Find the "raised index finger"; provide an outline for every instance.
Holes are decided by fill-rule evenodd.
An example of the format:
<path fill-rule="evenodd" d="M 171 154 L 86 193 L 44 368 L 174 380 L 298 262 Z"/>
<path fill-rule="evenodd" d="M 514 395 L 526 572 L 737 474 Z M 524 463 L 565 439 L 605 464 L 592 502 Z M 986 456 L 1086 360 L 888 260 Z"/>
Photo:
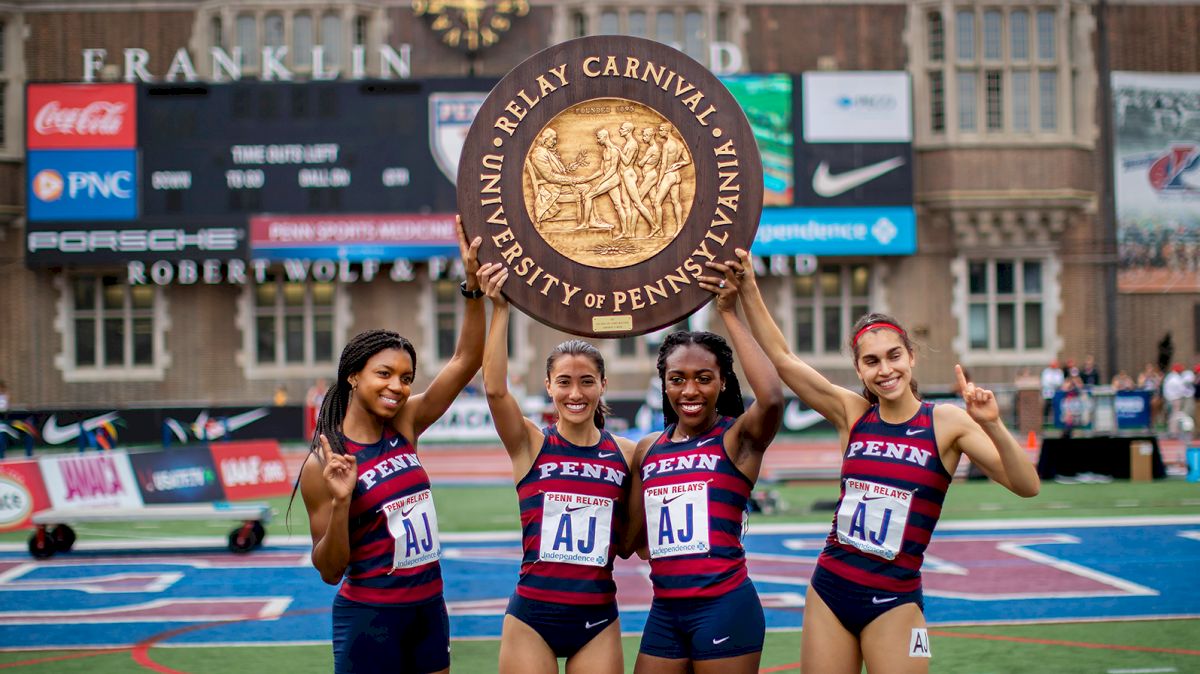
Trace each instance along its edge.
<path fill-rule="evenodd" d="M 964 373 L 961 364 L 956 364 L 955 367 L 956 378 L 959 390 L 964 393 L 965 393 L 967 385 L 967 381 Z"/>

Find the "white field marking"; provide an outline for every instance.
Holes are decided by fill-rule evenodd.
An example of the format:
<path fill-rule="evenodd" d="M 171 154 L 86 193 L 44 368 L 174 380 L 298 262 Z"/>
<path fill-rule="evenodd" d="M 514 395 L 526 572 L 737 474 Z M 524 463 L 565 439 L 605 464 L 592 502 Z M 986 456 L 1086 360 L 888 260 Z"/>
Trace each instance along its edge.
<path fill-rule="evenodd" d="M 29 572 L 39 568 L 39 564 L 30 562 L 28 563 L 19 564 L 0 574 L 0 585 L 7 584 Z"/>
<path fill-rule="evenodd" d="M 1193 499 L 1187 498 L 1189 499 L 1181 499 L 1180 504 L 1184 506 L 1200 506 L 1200 499 Z"/>
<path fill-rule="evenodd" d="M 1179 671 L 1173 667 L 1165 667 L 1163 668 L 1144 668 L 1122 669 L 1111 669 L 1107 670 L 1107 674 L 1166 674 Z"/>
<path fill-rule="evenodd" d="M 143 603 L 104 608 L 48 611 L 24 611 L 0 612 L 0 625 L 28 625 L 65 623 L 78 624 L 143 623 L 152 621 L 140 612 L 177 603 L 176 599 L 156 599 Z M 260 620 L 277 620 L 293 601 L 293 597 L 241 597 L 236 598 L 186 599 L 187 603 L 216 605 L 245 603 L 249 601 L 261 601 L 263 605 L 255 619 Z M 245 616 L 230 616 L 222 617 L 207 615 L 193 617 L 157 618 L 157 622 L 170 623 L 197 623 L 216 622 L 234 617 L 241 618 Z M 126 618 L 120 617 L 121 612 L 133 614 Z"/>
<path fill-rule="evenodd" d="M 156 523 L 142 522 L 140 523 L 134 523 L 132 529 L 142 530 L 159 529 L 160 525 Z"/>
<path fill-rule="evenodd" d="M 980 503 L 977 508 L 982 511 L 999 511 L 1003 509 L 1003 505 L 996 503 Z"/>
<path fill-rule="evenodd" d="M 157 573 L 119 573 L 97 576 L 41 580 L 28 580 L 16 583 L 6 579 L 0 580 L 0 589 L 7 591 L 29 591 L 62 590 L 78 591 L 90 594 L 124 593 L 135 592 L 163 592 L 181 579 L 184 574 L 177 572 L 161 572 Z M 155 581 L 135 590 L 131 590 L 128 586 L 107 588 L 97 586 L 105 582 L 116 582 L 130 578 L 146 577 L 155 576 Z"/>
<path fill-rule="evenodd" d="M 1050 502 L 1044 505 L 1047 509 L 1058 510 L 1063 510 L 1072 508 L 1074 506 L 1070 503 L 1066 502 Z"/>
<path fill-rule="evenodd" d="M 1182 531 L 1177 533 L 1178 536 L 1183 537 L 1188 539 L 1200 541 L 1200 531 Z"/>
<path fill-rule="evenodd" d="M 1121 508 L 1126 508 L 1139 507 L 1141 504 L 1140 500 L 1136 499 L 1123 499 L 1115 501 L 1114 507 Z"/>

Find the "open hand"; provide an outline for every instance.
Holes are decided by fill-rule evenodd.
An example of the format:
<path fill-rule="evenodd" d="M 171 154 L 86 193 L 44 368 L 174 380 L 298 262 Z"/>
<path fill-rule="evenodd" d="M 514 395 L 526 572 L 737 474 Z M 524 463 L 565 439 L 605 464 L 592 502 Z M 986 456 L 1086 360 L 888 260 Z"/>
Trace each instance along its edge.
<path fill-rule="evenodd" d="M 700 287 L 717 295 L 717 310 L 722 311 L 735 311 L 739 287 L 740 273 L 740 265 L 732 261 L 724 263 L 710 261 L 705 264 L 710 269 L 722 275 L 720 276 L 701 276 L 697 278 Z"/>
<path fill-rule="evenodd" d="M 506 267 L 499 263 L 487 263 L 480 266 L 477 275 L 480 287 L 496 307 L 506 306 L 508 302 L 502 293 L 502 288 L 510 273 Z"/>

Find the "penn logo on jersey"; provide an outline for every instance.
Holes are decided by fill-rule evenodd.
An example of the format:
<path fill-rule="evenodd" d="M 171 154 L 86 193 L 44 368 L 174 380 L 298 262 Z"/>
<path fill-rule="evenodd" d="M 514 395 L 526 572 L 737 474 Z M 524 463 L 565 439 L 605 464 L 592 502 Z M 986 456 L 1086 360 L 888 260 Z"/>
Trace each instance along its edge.
<path fill-rule="evenodd" d="M 671 457 L 646 463 L 642 468 L 643 480 L 655 474 L 662 474 L 685 470 L 695 470 L 716 471 L 719 457 L 713 454 L 694 455 Z"/>
<path fill-rule="evenodd" d="M 562 462 L 547 462 L 539 465 L 540 479 L 547 479 L 554 476 L 581 477 L 599 479 L 618 485 L 623 485 L 627 472 L 609 466 L 580 462 L 564 461 Z"/>
<path fill-rule="evenodd" d="M 881 441 L 857 441 L 850 443 L 846 453 L 846 458 L 852 458 L 859 455 L 866 456 L 888 458 L 900 460 L 926 467 L 929 460 L 933 455 L 931 451 L 906 444 Z"/>
<path fill-rule="evenodd" d="M 421 466 L 420 462 L 415 454 L 401 454 L 386 458 L 371 468 L 362 472 L 358 478 L 364 485 L 365 489 L 371 489 L 379 479 L 407 469 Z"/>
<path fill-rule="evenodd" d="M 402 516 L 408 516 L 413 508 L 419 503 L 431 499 L 431 493 L 428 489 L 421 492 L 407 496 L 385 504 L 384 507 L 385 513 L 389 513 L 400 509 Z"/>
<path fill-rule="evenodd" d="M 865 481 L 847 478 L 846 483 L 847 489 L 851 488 L 865 492 L 863 496 L 864 500 L 870 500 L 875 497 L 886 497 L 908 503 L 912 498 L 913 492 L 888 486 Z"/>

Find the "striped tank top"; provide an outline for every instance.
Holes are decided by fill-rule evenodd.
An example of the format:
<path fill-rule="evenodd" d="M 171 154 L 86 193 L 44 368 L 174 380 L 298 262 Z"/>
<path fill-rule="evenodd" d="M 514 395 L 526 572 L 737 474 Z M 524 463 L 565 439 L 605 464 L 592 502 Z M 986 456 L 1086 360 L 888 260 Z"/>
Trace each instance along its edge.
<path fill-rule="evenodd" d="M 428 475 L 418 459 L 415 447 L 394 429 L 385 428 L 382 439 L 374 444 L 360 444 L 343 437 L 347 452 L 357 459 L 358 479 L 351 500 L 349 516 L 350 563 L 338 594 L 346 599 L 365 604 L 388 605 L 419 603 L 440 595 L 443 589 L 439 559 L 441 551 L 437 524 Z"/>
<path fill-rule="evenodd" d="M 914 591 L 921 587 L 920 569 L 924 554 L 939 518 L 946 492 L 952 479 L 941 461 L 934 432 L 932 403 L 923 402 L 915 416 L 903 423 L 891 424 L 880 419 L 878 405 L 870 407 L 851 429 L 843 460 L 841 492 L 831 531 L 817 563 L 826 570 L 854 583 L 885 591 L 901 593 Z"/>
<path fill-rule="evenodd" d="M 641 467 L 651 574 L 655 597 L 665 599 L 721 596 L 748 580 L 742 538 L 749 497 L 754 483 L 730 461 L 724 445 L 724 435 L 736 420 L 731 417 L 722 417 L 711 429 L 684 442 L 670 442 L 674 424 L 666 429 L 646 454 Z"/>
<path fill-rule="evenodd" d="M 617 521 L 624 511 L 630 479 L 628 466 L 619 446 L 609 432 L 601 431 L 600 443 L 586 448 L 573 445 L 560 435 L 554 426 L 543 429 L 544 442 L 532 467 L 517 485 L 523 534 L 523 558 L 516 593 L 528 599 L 565 604 L 600 605 L 615 602 L 615 587 L 612 571 L 619 531 Z"/>

